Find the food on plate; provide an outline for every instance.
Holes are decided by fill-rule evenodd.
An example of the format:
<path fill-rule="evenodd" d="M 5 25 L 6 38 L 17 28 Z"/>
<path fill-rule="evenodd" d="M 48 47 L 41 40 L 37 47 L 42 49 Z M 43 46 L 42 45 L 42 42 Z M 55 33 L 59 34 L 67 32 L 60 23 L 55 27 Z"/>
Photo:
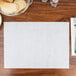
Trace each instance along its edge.
<path fill-rule="evenodd" d="M 9 2 L 13 2 L 15 0 L 3 0 Z"/>
<path fill-rule="evenodd" d="M 15 12 L 18 12 L 22 10 L 26 7 L 26 1 L 24 0 L 15 0 L 14 3 L 18 5 L 18 10 Z"/>
<path fill-rule="evenodd" d="M 0 0 L 0 9 L 2 12 L 3 13 L 7 15 L 12 14 L 16 14 L 21 11 L 26 7 L 26 1 L 24 0 L 5 0 L 7 1 L 3 0 Z M 10 2 L 9 3 L 9 1 L 10 1 Z M 12 3 L 12 1 L 13 1 L 13 2 Z"/>

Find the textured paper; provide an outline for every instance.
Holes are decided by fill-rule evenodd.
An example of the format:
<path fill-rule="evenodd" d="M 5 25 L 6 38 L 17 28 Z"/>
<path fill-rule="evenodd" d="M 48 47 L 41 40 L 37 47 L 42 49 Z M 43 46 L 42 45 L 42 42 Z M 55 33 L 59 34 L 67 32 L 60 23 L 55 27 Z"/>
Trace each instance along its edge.
<path fill-rule="evenodd" d="M 76 56 L 76 18 L 71 18 L 71 49 L 72 53 L 71 51 L 72 55 L 72 56 Z"/>
<path fill-rule="evenodd" d="M 4 25 L 4 68 L 55 68 L 53 69 L 58 68 L 69 68 L 69 23 L 67 22 L 5 22 Z"/>

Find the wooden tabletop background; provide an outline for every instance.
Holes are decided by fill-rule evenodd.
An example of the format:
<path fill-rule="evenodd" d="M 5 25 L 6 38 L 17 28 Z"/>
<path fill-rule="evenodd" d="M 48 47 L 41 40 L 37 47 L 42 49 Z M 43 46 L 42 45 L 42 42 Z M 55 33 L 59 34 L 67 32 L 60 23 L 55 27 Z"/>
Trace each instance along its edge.
<path fill-rule="evenodd" d="M 22 21 L 29 22 L 48 22 L 61 21 L 59 22 L 64 21 L 70 21 L 71 16 L 72 17 L 75 17 L 76 15 L 76 0 L 60 0 L 59 5 L 58 7 L 54 8 L 51 7 L 49 3 L 50 2 L 44 3 L 43 3 L 39 0 L 34 0 L 33 4 L 31 5 L 25 13 L 18 16 L 9 17 L 5 16 L 3 16 L 3 21 L 10 22 L 17 21 L 21 22 L 19 21 L 24 22 Z M 0 76 L 76 76 L 76 57 L 74 57 L 70 55 L 70 61 L 69 65 L 70 63 L 70 68 L 68 69 L 5 69 L 3 68 L 4 60 L 4 48 L 3 43 L 4 41 L 3 32 L 4 34 L 3 29 L 4 26 L 3 25 L 0 29 Z M 70 42 L 71 38 L 69 35 L 69 40 Z M 69 50 L 71 53 L 71 48 Z"/>

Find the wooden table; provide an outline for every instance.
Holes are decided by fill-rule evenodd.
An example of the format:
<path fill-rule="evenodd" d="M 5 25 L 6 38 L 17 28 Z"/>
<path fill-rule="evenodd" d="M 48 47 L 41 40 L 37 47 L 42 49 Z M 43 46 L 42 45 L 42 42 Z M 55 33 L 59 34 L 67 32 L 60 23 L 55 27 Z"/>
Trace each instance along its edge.
<path fill-rule="evenodd" d="M 58 21 L 62 22 L 60 21 L 70 21 L 71 16 L 72 17 L 75 17 L 76 15 L 76 0 L 60 0 L 59 5 L 58 7 L 54 8 L 50 7 L 49 2 L 45 3 L 40 2 L 42 1 L 36 0 L 33 2 L 33 3 L 25 13 L 18 16 L 12 17 L 3 16 L 4 21 L 11 22 L 16 21 L 23 22 L 21 21 L 30 22 L 28 21 L 33 22 L 40 22 L 38 21 L 43 22 L 41 21 L 45 22 L 45 21 L 47 22 Z M 58 69 L 60 70 L 56 69 L 5 69 L 3 68 L 4 60 L 4 50 L 3 41 L 4 43 L 3 39 L 4 41 L 3 36 L 3 25 L 0 29 L 0 76 L 76 76 L 76 57 L 72 57 L 70 54 L 70 64 L 69 62 L 70 66 L 70 69 Z M 71 48 L 69 50 L 71 53 Z M 70 40 L 72 39 L 70 38 L 69 38 Z"/>

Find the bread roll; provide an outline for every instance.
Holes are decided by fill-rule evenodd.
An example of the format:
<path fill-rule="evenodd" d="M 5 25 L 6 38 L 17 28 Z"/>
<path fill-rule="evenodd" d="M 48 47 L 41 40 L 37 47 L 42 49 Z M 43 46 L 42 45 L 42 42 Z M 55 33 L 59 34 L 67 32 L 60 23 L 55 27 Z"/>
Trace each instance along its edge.
<path fill-rule="evenodd" d="M 15 12 L 18 12 L 25 8 L 26 6 L 26 1 L 24 0 L 15 0 L 14 3 L 18 5 L 18 10 Z"/>
<path fill-rule="evenodd" d="M 3 0 L 0 0 L 0 9 L 2 12 L 3 13 L 7 15 L 12 14 L 16 14 L 22 10 L 26 7 L 26 1 L 24 0 L 14 0 L 14 2 L 12 3 L 7 2 Z M 13 1 L 11 0 L 6 0 L 9 1 Z"/>
<path fill-rule="evenodd" d="M 4 1 L 1 2 L 0 0 L 0 7 L 1 11 L 5 14 L 10 14 L 15 13 L 18 9 L 17 10 L 17 5 L 13 3 L 3 2 Z"/>
<path fill-rule="evenodd" d="M 5 0 L 3 1 L 11 2 L 11 3 L 15 0 Z"/>

